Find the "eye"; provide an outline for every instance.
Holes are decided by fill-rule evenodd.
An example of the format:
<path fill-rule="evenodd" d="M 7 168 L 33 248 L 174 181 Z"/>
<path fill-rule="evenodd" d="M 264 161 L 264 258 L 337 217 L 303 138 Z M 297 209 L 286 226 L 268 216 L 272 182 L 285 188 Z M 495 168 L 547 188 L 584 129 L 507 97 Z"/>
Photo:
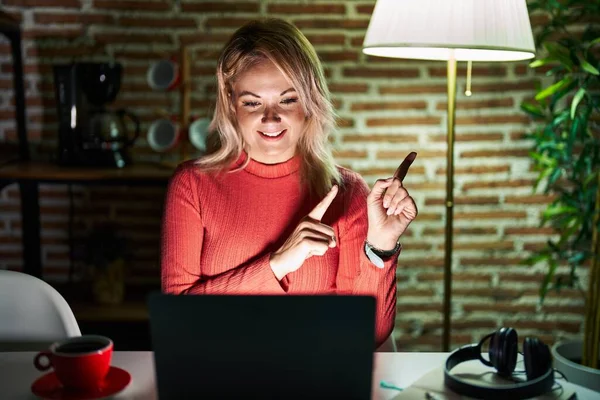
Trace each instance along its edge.
<path fill-rule="evenodd" d="M 259 106 L 260 104 L 260 103 L 253 101 L 243 101 L 242 104 L 245 107 L 254 108 Z"/>
<path fill-rule="evenodd" d="M 298 98 L 288 98 L 281 101 L 281 104 L 287 105 L 295 103 L 298 101 Z"/>

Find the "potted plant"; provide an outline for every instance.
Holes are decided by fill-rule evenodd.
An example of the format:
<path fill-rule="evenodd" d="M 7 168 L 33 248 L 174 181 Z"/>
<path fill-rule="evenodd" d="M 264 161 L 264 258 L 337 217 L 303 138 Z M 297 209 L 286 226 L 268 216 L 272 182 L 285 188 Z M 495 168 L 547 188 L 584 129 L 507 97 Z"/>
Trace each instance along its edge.
<path fill-rule="evenodd" d="M 542 302 L 548 291 L 569 287 L 580 288 L 585 295 L 585 316 L 583 341 L 559 342 L 552 347 L 555 367 L 566 374 L 569 380 L 600 391 L 600 368 L 598 361 L 600 350 L 600 160 L 600 92 L 600 77 L 598 57 L 600 53 L 600 26 L 592 24 L 594 16 L 600 15 L 600 2 L 585 0 L 542 0 L 529 2 L 529 11 L 544 11 L 550 19 L 536 35 L 536 44 L 542 56 L 529 65 L 533 68 L 545 68 L 553 81 L 549 86 L 540 88 L 532 102 L 522 102 L 521 108 L 537 122 L 535 129 L 527 136 L 535 142 L 530 155 L 539 174 L 534 190 L 545 184 L 544 192 L 556 196 L 543 212 L 542 225 L 551 225 L 559 236 L 557 240 L 549 240 L 543 249 L 532 254 L 526 261 L 530 266 L 544 261 L 548 268 L 540 289 L 540 298 Z M 556 275 L 557 267 L 568 265 L 569 274 L 565 276 Z M 582 279 L 581 271 L 587 269 L 587 285 Z"/>
<path fill-rule="evenodd" d="M 88 275 L 91 279 L 92 291 L 95 301 L 101 304 L 114 305 L 119 304 L 123 301 L 125 289 L 125 276 L 126 262 L 128 258 L 128 247 L 126 239 L 120 234 L 117 225 L 109 223 L 97 225 L 86 235 L 82 238 L 79 248 L 79 258 L 87 267 Z"/>

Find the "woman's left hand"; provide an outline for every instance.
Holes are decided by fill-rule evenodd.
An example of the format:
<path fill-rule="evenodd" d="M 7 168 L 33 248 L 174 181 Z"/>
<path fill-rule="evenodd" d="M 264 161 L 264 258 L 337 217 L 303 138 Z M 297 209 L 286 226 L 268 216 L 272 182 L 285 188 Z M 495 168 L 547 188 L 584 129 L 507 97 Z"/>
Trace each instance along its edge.
<path fill-rule="evenodd" d="M 411 152 L 401 164 L 391 178 L 377 180 L 367 198 L 368 218 L 368 226 L 367 241 L 375 247 L 384 250 L 390 250 L 394 248 L 400 236 L 404 233 L 411 222 L 416 218 L 418 211 L 414 200 L 403 185 L 403 180 L 418 153 Z"/>

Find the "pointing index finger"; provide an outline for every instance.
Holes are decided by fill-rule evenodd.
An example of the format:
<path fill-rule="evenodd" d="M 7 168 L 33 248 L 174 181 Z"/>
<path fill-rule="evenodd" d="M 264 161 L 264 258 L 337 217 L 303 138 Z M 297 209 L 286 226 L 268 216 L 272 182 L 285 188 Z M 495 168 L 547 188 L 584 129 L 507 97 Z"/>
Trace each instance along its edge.
<path fill-rule="evenodd" d="M 320 221 L 336 196 L 338 192 L 338 186 L 334 185 L 330 191 L 314 208 L 308 215 L 311 218 L 315 220 Z"/>
<path fill-rule="evenodd" d="M 394 174 L 394 177 L 398 179 L 402 182 L 407 174 L 408 171 L 410 167 L 416 158 L 417 154 L 416 152 L 411 152 L 404 160 L 400 165 Z"/>

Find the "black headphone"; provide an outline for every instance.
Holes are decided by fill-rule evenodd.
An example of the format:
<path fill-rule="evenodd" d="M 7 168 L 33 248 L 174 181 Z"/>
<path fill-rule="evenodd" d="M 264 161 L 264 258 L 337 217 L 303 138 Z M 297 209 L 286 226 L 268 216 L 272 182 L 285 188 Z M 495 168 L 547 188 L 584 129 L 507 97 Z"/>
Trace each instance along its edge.
<path fill-rule="evenodd" d="M 444 372 L 444 384 L 453 391 L 459 394 L 475 398 L 486 399 L 505 399 L 510 397 L 519 399 L 539 396 L 552 390 L 554 382 L 554 376 L 552 366 L 552 360 L 548 346 L 538 339 L 533 337 L 526 337 L 523 343 L 523 353 L 525 369 L 527 380 L 516 384 L 497 387 L 479 386 L 461 379 L 455 375 L 450 374 L 451 370 L 460 363 L 471 360 L 480 360 L 483 364 L 495 368 L 499 376 L 510 377 L 514 370 L 516 365 L 518 350 L 518 334 L 513 328 L 502 328 L 497 331 L 485 336 L 478 344 L 473 344 L 461 347 L 450 354 L 446 361 Z M 482 344 L 490 337 L 489 354 L 489 361 L 482 357 Z"/>

